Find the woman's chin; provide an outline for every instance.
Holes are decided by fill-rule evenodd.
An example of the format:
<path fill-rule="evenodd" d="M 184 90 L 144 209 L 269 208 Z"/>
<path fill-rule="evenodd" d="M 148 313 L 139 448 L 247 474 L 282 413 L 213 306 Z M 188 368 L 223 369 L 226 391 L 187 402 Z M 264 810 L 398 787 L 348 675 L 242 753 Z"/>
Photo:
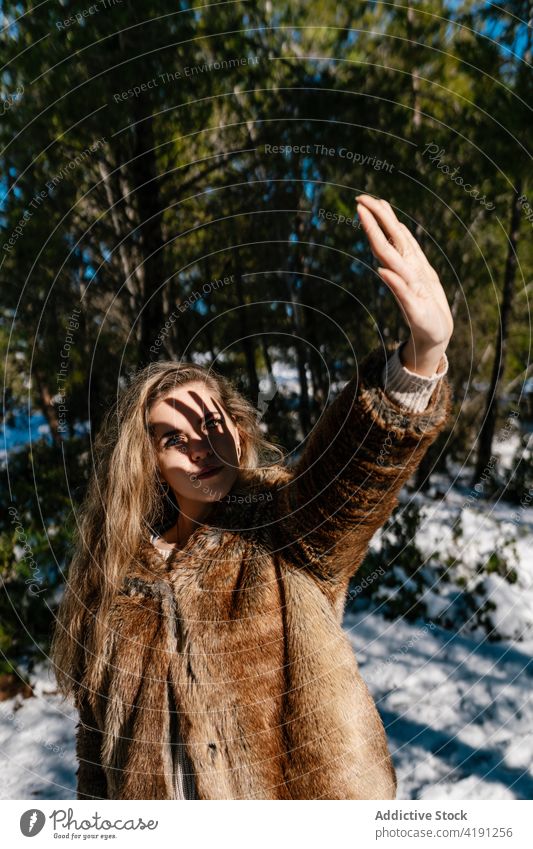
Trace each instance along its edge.
<path fill-rule="evenodd" d="M 203 488 L 196 490 L 193 497 L 200 501 L 208 503 L 218 501 L 225 497 L 225 496 L 229 491 L 229 487 L 222 487 L 211 487 L 203 489 Z"/>
<path fill-rule="evenodd" d="M 237 478 L 236 471 L 228 467 L 218 474 L 204 480 L 197 478 L 193 483 L 193 491 L 192 498 L 200 501 L 209 502 L 219 501 L 229 493 Z"/>
<path fill-rule="evenodd" d="M 221 500 L 228 494 L 236 482 L 238 477 L 239 469 L 228 465 L 219 472 L 204 479 L 192 477 L 186 481 L 182 481 L 181 486 L 170 484 L 178 503 L 180 498 L 206 503 L 209 503 Z"/>

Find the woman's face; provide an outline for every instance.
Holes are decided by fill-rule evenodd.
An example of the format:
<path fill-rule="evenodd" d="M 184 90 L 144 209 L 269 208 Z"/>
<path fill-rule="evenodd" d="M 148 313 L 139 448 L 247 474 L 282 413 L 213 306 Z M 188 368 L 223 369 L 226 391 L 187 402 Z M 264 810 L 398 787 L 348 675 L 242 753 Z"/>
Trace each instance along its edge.
<path fill-rule="evenodd" d="M 151 406 L 149 417 L 160 474 L 174 492 L 178 500 L 212 502 L 221 499 L 229 492 L 237 477 L 240 453 L 240 442 L 237 428 L 228 413 L 224 410 L 218 397 L 202 381 L 192 381 L 171 391 Z M 202 474 L 208 467 L 215 467 L 209 475 Z"/>

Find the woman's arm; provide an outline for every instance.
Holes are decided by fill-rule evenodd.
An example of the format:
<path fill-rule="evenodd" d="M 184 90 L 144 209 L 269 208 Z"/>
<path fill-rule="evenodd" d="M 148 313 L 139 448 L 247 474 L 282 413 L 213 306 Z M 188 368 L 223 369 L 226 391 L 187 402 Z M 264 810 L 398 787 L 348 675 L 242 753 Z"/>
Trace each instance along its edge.
<path fill-rule="evenodd" d="M 107 782 L 101 763 L 100 755 L 102 740 L 102 734 L 98 727 L 92 710 L 85 696 L 78 699 L 77 705 L 79 714 L 79 721 L 76 734 L 76 754 L 79 764 L 77 772 L 77 799 L 107 799 Z"/>
<path fill-rule="evenodd" d="M 449 365 L 445 353 L 453 325 L 446 298 L 438 278 L 408 230 L 398 222 L 388 203 L 369 198 L 360 216 L 374 252 L 381 262 L 380 275 L 392 290 L 411 329 L 411 337 L 400 345 L 393 342 L 375 349 L 363 360 L 358 371 L 323 415 L 310 436 L 288 484 L 278 494 L 279 543 L 297 566 L 311 570 L 320 579 L 343 584 L 353 574 L 364 557 L 372 536 L 384 523 L 398 502 L 398 492 L 416 469 L 430 445 L 444 427 L 451 413 L 452 393 L 446 374 Z"/>
<path fill-rule="evenodd" d="M 364 358 L 358 372 L 325 411 L 309 437 L 302 455 L 294 468 L 290 482 L 278 492 L 279 545 L 292 562 L 300 568 L 310 569 L 318 578 L 334 582 L 344 582 L 355 573 L 365 555 L 372 536 L 382 526 L 397 504 L 399 491 L 417 468 L 428 448 L 445 426 L 451 411 L 451 388 L 446 376 L 442 377 L 434 389 L 426 408 L 421 412 L 412 412 L 391 399 L 383 388 L 383 372 L 398 346 L 390 342 L 385 349 L 377 347 Z"/>

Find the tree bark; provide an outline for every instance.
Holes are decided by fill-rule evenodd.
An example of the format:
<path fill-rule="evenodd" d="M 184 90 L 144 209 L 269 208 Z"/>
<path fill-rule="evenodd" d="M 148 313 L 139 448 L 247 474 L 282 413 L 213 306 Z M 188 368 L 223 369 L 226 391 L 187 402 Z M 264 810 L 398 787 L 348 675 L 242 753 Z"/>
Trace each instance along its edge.
<path fill-rule="evenodd" d="M 519 199 L 522 194 L 522 181 L 519 177 L 514 193 L 511 210 L 508 242 L 508 249 L 505 266 L 502 298 L 500 311 L 501 317 L 499 330 L 495 343 L 495 354 L 492 369 L 492 373 L 483 420 L 479 434 L 477 460 L 472 481 L 472 487 L 479 481 L 490 461 L 492 454 L 492 445 L 496 427 L 501 380 L 504 372 L 507 354 L 509 325 L 513 302 L 517 262 L 517 248 L 519 237 L 521 206 Z"/>
<path fill-rule="evenodd" d="M 61 445 L 62 440 L 59 425 L 59 421 L 46 378 L 39 369 L 35 369 L 34 372 L 37 388 L 41 401 L 41 408 L 49 426 L 53 442 L 57 446 Z"/>
<path fill-rule="evenodd" d="M 411 71 L 411 85 L 413 96 L 413 127 L 416 133 L 420 130 L 421 124 L 420 91 L 420 84 L 419 73 L 416 67 L 413 67 Z M 412 36 L 415 25 L 415 12 L 412 6 L 412 0 L 408 0 L 407 5 L 406 27 L 407 37 L 410 43 L 412 40 Z M 415 40 L 413 43 L 413 51 L 419 51 L 419 47 Z"/>
<path fill-rule="evenodd" d="M 135 127 L 134 159 L 131 163 L 139 216 L 139 239 L 142 258 L 142 303 L 140 319 L 140 334 L 139 355 L 141 361 L 148 363 L 154 356 L 150 349 L 154 344 L 164 322 L 163 296 L 162 289 L 165 279 L 163 255 L 162 218 L 153 127 L 153 116 L 138 121 Z"/>
<path fill-rule="evenodd" d="M 135 213 L 137 220 L 133 235 L 140 255 L 139 268 L 135 269 L 140 279 L 141 294 L 139 307 L 140 315 L 136 317 L 139 328 L 137 336 L 140 365 L 147 364 L 159 355 L 149 349 L 154 346 L 165 320 L 162 288 L 166 280 L 163 249 L 164 243 L 162 226 L 163 212 L 160 177 L 155 149 L 154 118 L 149 107 L 148 111 L 140 98 L 133 98 L 131 106 L 131 159 L 125 167 L 129 179 L 131 174 L 133 195 L 136 205 Z M 127 28 L 118 33 L 121 56 L 126 59 L 130 59 L 130 53 L 137 50 L 136 35 Z M 137 11 L 132 6 L 132 18 L 139 24 Z"/>
<path fill-rule="evenodd" d="M 246 310 L 246 304 L 239 259 L 239 266 L 235 273 L 235 283 L 239 306 L 238 314 L 241 331 L 241 345 L 245 354 L 248 376 L 248 388 L 250 399 L 255 406 L 257 406 L 259 395 L 259 380 L 256 367 L 255 358 L 255 347 L 252 336 L 249 329 L 249 325 Z"/>

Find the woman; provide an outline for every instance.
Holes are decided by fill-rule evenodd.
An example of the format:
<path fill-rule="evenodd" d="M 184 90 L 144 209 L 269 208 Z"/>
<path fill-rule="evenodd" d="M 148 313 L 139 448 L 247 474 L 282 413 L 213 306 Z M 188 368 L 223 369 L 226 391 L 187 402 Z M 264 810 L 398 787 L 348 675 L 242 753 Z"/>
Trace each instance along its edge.
<path fill-rule="evenodd" d="M 78 798 L 143 799 L 394 799 L 396 781 L 383 727 L 341 624 L 348 583 L 363 559 L 371 538 L 396 506 L 398 493 L 449 418 L 452 405 L 445 352 L 454 326 L 442 286 L 414 238 L 385 201 L 362 195 L 357 209 L 374 253 L 381 262 L 380 274 L 395 296 L 412 333 L 407 341 L 375 348 L 316 424 L 294 469 L 260 460 L 277 449 L 263 439 L 253 407 L 223 378 L 192 364 L 154 363 L 139 373 L 105 423 L 96 443 L 96 464 L 82 516 L 77 546 L 54 637 L 53 656 L 60 691 L 74 697 L 80 716 L 77 738 Z"/>

